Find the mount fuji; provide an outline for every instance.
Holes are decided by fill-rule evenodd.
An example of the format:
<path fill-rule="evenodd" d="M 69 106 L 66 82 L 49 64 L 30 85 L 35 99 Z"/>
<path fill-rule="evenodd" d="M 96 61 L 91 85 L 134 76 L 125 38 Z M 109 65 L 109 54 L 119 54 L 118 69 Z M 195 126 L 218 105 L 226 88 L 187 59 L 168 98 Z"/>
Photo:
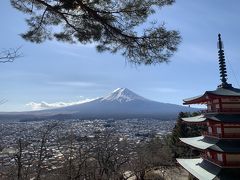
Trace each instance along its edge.
<path fill-rule="evenodd" d="M 168 103 L 163 103 L 150 100 L 138 95 L 130 90 L 126 88 L 118 88 L 108 95 L 103 97 L 98 98 L 84 103 L 53 109 L 37 111 L 26 112 L 25 115 L 27 114 L 36 117 L 44 117 L 50 119 L 78 118 L 82 119 L 105 118 L 116 118 L 120 119 L 127 118 L 154 118 L 168 120 L 172 119 L 176 119 L 179 112 L 188 112 L 199 111 L 199 109 L 192 108 Z M 20 113 L 24 115 L 24 112 Z"/>

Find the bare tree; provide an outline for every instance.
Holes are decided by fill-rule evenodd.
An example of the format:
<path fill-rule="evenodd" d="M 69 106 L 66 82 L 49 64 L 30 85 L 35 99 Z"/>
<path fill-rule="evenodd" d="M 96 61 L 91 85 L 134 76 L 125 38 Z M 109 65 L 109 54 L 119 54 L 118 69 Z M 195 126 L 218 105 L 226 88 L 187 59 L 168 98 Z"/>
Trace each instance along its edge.
<path fill-rule="evenodd" d="M 122 179 L 123 174 L 126 170 L 125 168 L 129 160 L 131 155 L 130 150 L 131 149 L 127 141 L 121 139 L 115 134 L 111 132 L 108 131 L 97 134 L 94 138 L 79 138 L 72 132 L 59 140 L 59 150 L 61 147 L 61 153 L 63 154 L 65 163 L 61 170 L 63 172 L 62 175 L 66 179 L 72 180 L 83 179 L 89 180 L 108 179 Z"/>
<path fill-rule="evenodd" d="M 30 174 L 29 172 L 31 164 L 32 166 L 33 159 L 28 157 L 30 156 L 29 155 L 27 150 L 29 143 L 29 141 L 24 139 L 20 137 L 19 139 L 18 137 L 16 144 L 12 150 L 13 152 L 8 152 L 9 158 L 13 163 L 11 166 L 6 166 L 4 171 L 6 174 L 6 179 L 10 179 L 21 180 L 28 179 L 30 178 Z M 2 176 L 1 178 L 3 178 Z"/>
<path fill-rule="evenodd" d="M 1 105 L 7 102 L 7 99 L 0 99 L 0 105 Z"/>
<path fill-rule="evenodd" d="M 71 129 L 70 133 L 63 134 L 65 135 L 63 136 L 59 136 L 57 140 L 57 144 L 58 150 L 61 154 L 63 157 L 62 162 L 61 162 L 63 165 L 61 169 L 62 172 L 58 172 L 64 177 L 67 179 L 72 180 L 75 175 L 76 171 L 75 158 L 76 160 L 77 148 L 76 139 L 75 135 Z"/>
<path fill-rule="evenodd" d="M 42 173 L 43 167 L 43 163 L 44 161 L 47 157 L 47 143 L 50 137 L 50 136 L 54 129 L 58 127 L 59 123 L 58 122 L 55 122 L 48 124 L 43 127 L 42 128 L 40 131 L 40 136 L 39 147 L 35 147 L 38 149 L 35 152 L 37 153 L 36 168 L 36 172 L 35 179 L 38 180 L 40 179 Z"/>
<path fill-rule="evenodd" d="M 173 164 L 172 158 L 171 151 L 161 139 L 155 138 L 148 142 L 143 142 L 137 145 L 135 148 L 133 157 L 129 163 L 129 166 L 132 172 L 136 177 L 137 180 L 142 180 L 146 179 L 146 175 L 150 172 L 152 172 L 154 168 L 158 167 L 159 169 L 164 170 L 170 166 L 174 165 Z"/>
<path fill-rule="evenodd" d="M 31 178 L 38 179 L 42 179 L 43 167 L 45 159 L 48 164 L 49 151 L 48 146 L 50 145 L 49 140 L 54 130 L 58 127 L 58 123 L 56 122 L 51 122 L 40 127 L 40 129 L 34 132 L 39 135 L 35 137 L 21 136 L 21 131 L 17 134 L 20 135 L 20 136 L 17 141 L 13 146 L 12 152 L 13 151 L 14 152 L 9 153 L 9 159 L 15 164 L 10 164 L 10 166 L 5 168 L 4 171 L 6 175 L 3 177 L 7 177 L 4 179 L 22 180 L 33 179 Z M 27 129 L 23 129 L 22 131 L 23 131 Z M 0 179 L 2 179 L 1 175 Z"/>
<path fill-rule="evenodd" d="M 22 56 L 20 52 L 20 47 L 15 49 L 13 48 L 12 48 L 5 50 L 0 51 L 0 63 L 3 63 L 12 62 L 17 58 L 21 57 Z"/>
<path fill-rule="evenodd" d="M 13 48 L 12 48 L 5 50 L 0 51 L 0 63 L 5 63 L 12 62 L 17 58 L 18 58 L 22 56 L 19 50 L 20 50 L 20 47 L 15 49 Z M 5 99 L 0 99 L 0 105 L 1 105 L 7 102 L 7 100 Z"/>
<path fill-rule="evenodd" d="M 124 168 L 128 161 L 129 161 L 131 152 L 130 149 L 131 149 L 127 142 L 123 140 L 120 140 L 116 133 L 111 132 L 107 131 L 99 135 L 99 137 L 96 137 L 96 143 L 94 149 L 94 158 L 97 162 L 98 167 L 97 178 L 102 179 L 120 179 L 122 176 L 125 170 Z"/>
<path fill-rule="evenodd" d="M 15 161 L 17 164 L 17 180 L 21 180 L 22 178 L 22 170 L 23 164 L 22 160 L 23 152 L 23 147 L 22 140 L 21 137 L 18 141 L 19 150 L 18 151 L 15 155 L 14 157 Z"/>
<path fill-rule="evenodd" d="M 92 165 L 93 165 L 92 156 L 93 143 L 88 140 L 90 139 L 86 137 L 84 138 L 77 137 L 71 129 L 70 133 L 65 134 L 63 137 L 58 137 L 58 151 L 63 155 L 63 159 L 61 163 L 63 164 L 62 168 L 59 170 L 59 174 L 66 179 L 72 180 L 75 179 L 93 179 L 91 175 L 93 171 L 92 170 L 94 169 Z"/>

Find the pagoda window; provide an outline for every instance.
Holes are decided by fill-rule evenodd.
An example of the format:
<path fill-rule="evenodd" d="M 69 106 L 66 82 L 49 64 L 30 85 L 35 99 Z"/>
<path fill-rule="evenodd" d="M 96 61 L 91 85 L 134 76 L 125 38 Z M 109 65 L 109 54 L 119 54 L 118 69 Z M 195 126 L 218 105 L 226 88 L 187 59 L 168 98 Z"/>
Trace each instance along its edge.
<path fill-rule="evenodd" d="M 212 127 L 208 127 L 208 132 L 211 133 L 212 133 Z"/>
<path fill-rule="evenodd" d="M 213 103 L 219 103 L 219 99 L 215 99 L 214 98 Z"/>
<path fill-rule="evenodd" d="M 221 127 L 217 127 L 217 134 L 221 134 L 222 132 L 222 131 Z"/>
<path fill-rule="evenodd" d="M 207 156 L 210 158 L 212 158 L 212 157 L 210 153 L 211 152 L 207 152 Z"/>
<path fill-rule="evenodd" d="M 212 111 L 215 111 L 216 109 L 216 105 L 214 104 L 212 104 Z"/>
<path fill-rule="evenodd" d="M 223 160 L 223 154 L 217 153 L 217 160 L 222 162 Z"/>
<path fill-rule="evenodd" d="M 207 105 L 207 110 L 210 111 L 212 110 L 210 109 L 212 109 L 210 104 Z"/>

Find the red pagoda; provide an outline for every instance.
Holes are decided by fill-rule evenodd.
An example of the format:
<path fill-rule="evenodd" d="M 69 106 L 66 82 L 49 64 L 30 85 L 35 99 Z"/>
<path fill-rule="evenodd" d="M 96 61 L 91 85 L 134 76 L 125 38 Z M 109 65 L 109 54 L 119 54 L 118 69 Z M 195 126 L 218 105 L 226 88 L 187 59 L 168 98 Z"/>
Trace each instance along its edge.
<path fill-rule="evenodd" d="M 227 74 L 223 46 L 221 39 L 221 35 L 219 33 L 218 38 L 219 71 L 220 69 L 221 84 L 213 91 L 206 91 L 203 95 L 183 100 L 185 105 L 196 104 L 204 104 L 208 107 L 201 115 L 187 118 L 182 118 L 182 120 L 188 123 L 200 124 L 206 126 L 207 128 L 206 132 L 202 132 L 202 136 L 187 138 L 180 138 L 181 141 L 190 146 L 199 149 L 201 152 L 201 157 L 193 159 L 177 159 L 178 163 L 186 169 L 190 174 L 190 179 L 211 180 L 240 180 L 240 89 L 235 88 L 227 82 Z"/>

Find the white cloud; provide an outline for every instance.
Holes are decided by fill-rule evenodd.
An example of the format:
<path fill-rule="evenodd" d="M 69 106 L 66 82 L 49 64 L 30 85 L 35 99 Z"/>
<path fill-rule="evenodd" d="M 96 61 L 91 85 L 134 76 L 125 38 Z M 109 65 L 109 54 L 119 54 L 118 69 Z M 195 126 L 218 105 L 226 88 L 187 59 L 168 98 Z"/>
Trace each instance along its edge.
<path fill-rule="evenodd" d="M 30 102 L 25 105 L 29 107 L 33 110 L 40 110 L 51 109 L 63 107 L 74 105 L 80 104 L 92 101 L 93 100 L 95 99 L 85 99 L 83 100 L 82 100 L 74 102 L 60 102 L 48 103 L 44 101 L 40 102 Z"/>

